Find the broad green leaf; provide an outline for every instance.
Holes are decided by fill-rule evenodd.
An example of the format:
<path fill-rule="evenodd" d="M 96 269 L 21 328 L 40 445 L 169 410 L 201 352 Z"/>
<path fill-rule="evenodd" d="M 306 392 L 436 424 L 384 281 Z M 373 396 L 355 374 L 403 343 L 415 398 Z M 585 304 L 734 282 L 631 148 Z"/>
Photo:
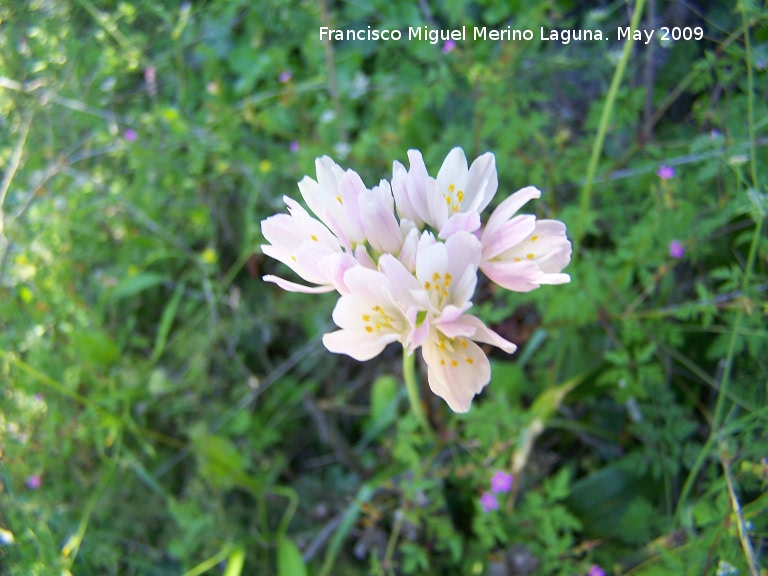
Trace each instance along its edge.
<path fill-rule="evenodd" d="M 115 363 L 119 356 L 119 350 L 114 342 L 107 333 L 99 329 L 94 328 L 87 331 L 81 331 L 73 333 L 71 337 L 73 346 L 77 351 L 79 356 L 85 363 L 93 366 L 108 367 Z"/>
<path fill-rule="evenodd" d="M 397 380 L 391 375 L 381 375 L 373 382 L 371 392 L 371 412 L 370 419 L 372 423 L 382 421 L 388 423 L 394 420 L 395 412 L 394 400 L 397 396 L 398 386 Z"/>
<path fill-rule="evenodd" d="M 239 576 L 241 575 L 245 560 L 245 549 L 241 546 L 237 546 L 231 551 L 227 560 L 227 565 L 223 576 Z"/>
<path fill-rule="evenodd" d="M 147 272 L 128 277 L 118 283 L 111 292 L 111 296 L 114 301 L 131 297 L 147 289 L 161 284 L 167 280 L 166 276 L 150 272 Z"/>
<path fill-rule="evenodd" d="M 307 570 L 303 560 L 299 549 L 293 541 L 286 537 L 281 537 L 278 543 L 277 556 L 278 576 L 307 576 Z"/>

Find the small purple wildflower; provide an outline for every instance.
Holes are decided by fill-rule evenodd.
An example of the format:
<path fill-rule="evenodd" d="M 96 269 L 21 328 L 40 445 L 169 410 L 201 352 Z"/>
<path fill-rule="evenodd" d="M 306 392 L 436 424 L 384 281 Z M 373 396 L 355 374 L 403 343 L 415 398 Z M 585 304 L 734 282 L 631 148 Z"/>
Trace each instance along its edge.
<path fill-rule="evenodd" d="M 442 53 L 447 54 L 454 50 L 456 46 L 456 42 L 451 39 L 447 39 L 444 43 L 442 47 Z"/>
<path fill-rule="evenodd" d="M 291 153 L 297 153 L 299 149 L 299 145 L 298 141 L 294 140 L 292 141 L 291 141 L 289 145 L 289 149 Z"/>
<path fill-rule="evenodd" d="M 41 475 L 36 474 L 28 477 L 25 483 L 26 487 L 31 490 L 36 490 L 40 488 L 42 483 Z"/>
<path fill-rule="evenodd" d="M 663 180 L 667 180 L 673 178 L 675 175 L 675 170 L 672 166 L 661 165 L 656 174 Z"/>
<path fill-rule="evenodd" d="M 288 82 L 292 77 L 292 72 L 289 70 L 285 70 L 280 74 L 278 78 L 279 82 L 284 83 Z"/>
<path fill-rule="evenodd" d="M 485 513 L 498 509 L 499 505 L 495 495 L 489 492 L 484 492 L 480 499 L 480 503 L 482 508 Z"/>
<path fill-rule="evenodd" d="M 669 254 L 671 258 L 680 259 L 684 256 L 685 250 L 684 246 L 677 240 L 673 240 L 669 245 Z"/>
<path fill-rule="evenodd" d="M 126 141 L 130 142 L 134 142 L 137 140 L 138 136 L 137 132 L 133 129 L 129 128 L 124 131 L 123 135 Z"/>
<path fill-rule="evenodd" d="M 505 493 L 510 491 L 514 480 L 512 475 L 498 469 L 493 475 L 491 479 L 491 489 L 493 493 Z"/>
<path fill-rule="evenodd" d="M 588 576 L 605 576 L 605 571 L 598 565 L 592 565 L 588 572 Z"/>

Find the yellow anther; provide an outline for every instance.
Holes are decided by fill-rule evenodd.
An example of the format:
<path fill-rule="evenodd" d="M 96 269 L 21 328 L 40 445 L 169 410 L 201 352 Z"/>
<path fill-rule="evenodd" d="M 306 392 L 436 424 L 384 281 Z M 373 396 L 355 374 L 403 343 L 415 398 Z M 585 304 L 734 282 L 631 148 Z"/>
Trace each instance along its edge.
<path fill-rule="evenodd" d="M 454 359 L 451 359 L 451 364 L 454 368 L 455 367 L 458 365 L 458 361 Z"/>
<path fill-rule="evenodd" d="M 522 259 L 519 257 L 515 257 L 513 258 L 514 262 L 520 262 Z"/>
<path fill-rule="evenodd" d="M 447 273 L 444 275 L 446 284 L 450 282 L 452 278 L 452 275 L 449 273 Z"/>
<path fill-rule="evenodd" d="M 464 197 L 464 192 L 461 190 L 460 189 L 457 193 L 457 198 L 459 202 L 462 202 Z"/>
<path fill-rule="evenodd" d="M 440 360 L 441 365 L 445 365 L 445 360 L 443 359 Z"/>
<path fill-rule="evenodd" d="M 373 311 L 380 311 L 382 310 L 380 306 L 377 305 L 372 308 Z"/>
<path fill-rule="evenodd" d="M 424 288 L 427 290 L 429 290 L 431 286 L 431 283 L 428 281 L 427 280 L 424 284 Z"/>
<path fill-rule="evenodd" d="M 295 262 L 297 262 L 297 260 L 295 256 L 296 255 L 291 255 L 291 260 Z"/>
<path fill-rule="evenodd" d="M 342 197 L 339 195 L 337 195 L 336 198 L 339 203 L 343 205 Z"/>
<path fill-rule="evenodd" d="M 451 204 L 451 198 L 447 196 L 445 197 L 446 203 L 450 206 Z"/>
<path fill-rule="evenodd" d="M 537 235 L 533 235 L 530 239 L 531 242 L 535 241 L 540 237 Z"/>
<path fill-rule="evenodd" d="M 473 364 L 474 360 L 472 358 L 468 357 L 467 356 L 466 361 L 469 365 Z"/>
<path fill-rule="evenodd" d="M 451 193 L 453 192 L 455 188 L 454 184 L 450 184 L 448 187 L 448 191 Z"/>
<path fill-rule="evenodd" d="M 532 253 L 530 253 L 526 255 L 526 258 L 530 260 L 533 259 L 534 259 L 535 255 Z"/>
<path fill-rule="evenodd" d="M 462 339 L 460 341 L 462 347 L 464 348 L 468 347 L 467 346 L 466 340 Z"/>
<path fill-rule="evenodd" d="M 370 333 L 374 330 L 372 326 L 368 325 L 365 328 L 366 331 Z"/>
<path fill-rule="evenodd" d="M 316 235 L 311 235 L 311 238 L 312 240 L 317 242 L 318 240 L 318 239 Z"/>
<path fill-rule="evenodd" d="M 369 315 L 362 315 L 362 320 L 365 322 L 369 322 L 371 318 L 371 316 Z"/>
<path fill-rule="evenodd" d="M 438 272 L 434 272 L 433 275 L 433 281 L 438 281 L 440 278 L 440 274 Z"/>

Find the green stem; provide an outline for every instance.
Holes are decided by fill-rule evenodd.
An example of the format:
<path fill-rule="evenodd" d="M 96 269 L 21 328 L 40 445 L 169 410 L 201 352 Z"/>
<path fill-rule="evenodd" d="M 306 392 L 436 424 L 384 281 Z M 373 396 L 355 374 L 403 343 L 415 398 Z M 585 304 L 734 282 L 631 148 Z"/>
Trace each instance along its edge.
<path fill-rule="evenodd" d="M 415 372 L 415 354 L 408 354 L 404 348 L 403 353 L 403 376 L 406 386 L 411 410 L 419 423 L 427 433 L 432 431 L 421 406 L 417 382 Z"/>
<path fill-rule="evenodd" d="M 580 198 L 580 209 L 573 240 L 572 266 L 578 258 L 582 238 L 585 233 L 585 226 L 591 202 L 592 189 L 610 120 L 621 82 L 631 54 L 633 43 L 633 35 L 631 33 L 624 46 L 621 58 L 615 70 L 608 92 L 601 116 L 597 134 L 593 145 L 584 185 Z M 634 12 L 630 25 L 631 31 L 637 30 L 646 0 L 636 0 Z"/>

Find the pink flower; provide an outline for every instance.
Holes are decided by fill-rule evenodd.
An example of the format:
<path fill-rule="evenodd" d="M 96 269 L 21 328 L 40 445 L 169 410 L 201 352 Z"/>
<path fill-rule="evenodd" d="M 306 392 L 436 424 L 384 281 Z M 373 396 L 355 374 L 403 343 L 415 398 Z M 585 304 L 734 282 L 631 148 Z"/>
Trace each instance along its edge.
<path fill-rule="evenodd" d="M 570 275 L 561 273 L 570 261 L 571 245 L 566 236 L 565 224 L 555 220 L 538 220 L 532 215 L 513 215 L 530 199 L 540 197 L 541 192 L 534 187 L 530 186 L 520 190 L 502 202 L 491 215 L 481 234 L 482 254 L 480 268 L 490 279 L 506 289 L 518 292 L 528 292 L 544 284 L 560 284 L 570 282 Z"/>
<path fill-rule="evenodd" d="M 457 147 L 451 150 L 441 166 L 436 178 L 429 178 L 420 152 L 415 150 L 408 151 L 411 169 L 408 173 L 399 162 L 394 162 L 392 187 L 399 215 L 417 223 L 423 222 L 438 230 L 440 238 L 445 239 L 456 231 L 475 232 L 480 226 L 480 212 L 489 204 L 496 192 L 498 185 L 494 155 L 490 153 L 483 154 L 468 167 L 466 158 L 462 149 Z"/>
<path fill-rule="evenodd" d="M 667 180 L 673 178 L 675 175 L 675 169 L 672 167 L 664 165 L 661 165 L 656 174 L 663 180 Z"/>
<path fill-rule="evenodd" d="M 365 235 L 360 196 L 367 191 L 359 175 L 351 170 L 344 170 L 327 155 L 316 160 L 317 182 L 306 175 L 298 184 L 301 194 L 310 210 L 332 231 L 348 251 L 352 251 L 355 245 L 364 243 Z"/>
<path fill-rule="evenodd" d="M 25 485 L 28 489 L 32 490 L 36 490 L 40 488 L 42 483 L 42 477 L 38 474 L 29 476 L 26 480 Z"/>
<path fill-rule="evenodd" d="M 137 132 L 133 129 L 132 128 L 128 128 L 124 131 L 123 135 L 126 141 L 130 142 L 134 142 L 137 140 L 138 136 Z"/>
<path fill-rule="evenodd" d="M 677 259 L 683 258 L 685 252 L 685 248 L 679 241 L 675 239 L 669 245 L 669 253 L 670 257 Z"/>
<path fill-rule="evenodd" d="M 442 52 L 445 54 L 449 53 L 454 50 L 456 46 L 456 42 L 451 39 L 447 39 L 444 43 L 442 47 Z"/>
<path fill-rule="evenodd" d="M 316 160 L 317 180 L 305 176 L 297 185 L 309 211 L 287 196 L 288 214 L 273 215 L 260 223 L 266 243 L 263 252 L 290 267 L 307 285 L 268 274 L 264 279 L 290 291 L 313 293 L 337 291 L 340 295 L 332 314 L 338 329 L 322 337 L 327 350 L 348 355 L 363 362 L 376 356 L 390 343 L 399 342 L 409 356 L 421 347 L 430 389 L 456 412 L 467 412 L 474 398 L 491 380 L 490 362 L 479 343 L 492 345 L 512 354 L 517 347 L 488 328 L 480 319 L 468 313 L 481 269 L 493 281 L 508 289 L 525 292 L 543 285 L 570 282 L 570 277 L 560 271 L 570 262 L 571 248 L 562 222 L 515 214 L 529 199 L 541 196 L 535 187 L 524 188 L 500 203 L 482 230 L 480 212 L 490 203 L 498 187 L 495 159 L 491 153 L 484 154 L 468 165 L 464 152 L 458 147 L 449 152 L 435 178 L 429 176 L 420 151 L 409 150 L 409 170 L 395 161 L 391 183 L 384 179 L 369 190 L 355 171 L 342 168 L 326 155 Z M 491 494 L 510 491 L 513 477 L 498 470 L 491 479 Z"/>
<path fill-rule="evenodd" d="M 262 233 L 270 244 L 261 246 L 263 253 L 285 264 L 303 279 L 318 286 L 308 287 L 271 275 L 263 276 L 264 281 L 276 283 L 285 290 L 298 292 L 317 293 L 337 290 L 342 293 L 348 292 L 343 281 L 344 271 L 356 264 L 355 258 L 342 250 L 338 239 L 322 223 L 311 217 L 307 211 L 291 198 L 283 197 L 290 214 L 280 214 L 269 217 L 261 222 Z"/>
<path fill-rule="evenodd" d="M 493 493 L 505 493 L 510 491 L 514 480 L 513 476 L 510 474 L 500 470 L 495 472 L 491 479 L 491 489 Z"/>
<path fill-rule="evenodd" d="M 497 510 L 499 506 L 495 495 L 489 492 L 484 492 L 480 499 L 480 502 L 483 512 L 487 513 L 493 510 Z"/>
<path fill-rule="evenodd" d="M 292 72 L 289 70 L 285 70 L 280 74 L 278 78 L 279 82 L 283 83 L 287 83 L 292 77 Z"/>
<path fill-rule="evenodd" d="M 467 412 L 473 398 L 490 380 L 490 364 L 484 352 L 475 342 L 489 343 L 512 353 L 517 347 L 489 329 L 476 317 L 466 314 L 477 279 L 477 264 L 480 253 L 479 241 L 469 233 L 457 233 L 442 244 L 425 231 L 418 245 L 414 275 L 392 254 L 383 254 L 378 261 L 378 270 L 371 270 L 361 266 L 350 269 L 344 274 L 344 283 L 350 292 L 339 299 L 333 314 L 334 322 L 342 329 L 324 336 L 323 342 L 330 351 L 348 355 L 359 360 L 367 360 L 379 354 L 389 342 L 400 341 L 410 355 L 419 345 L 428 370 L 428 381 L 431 391 L 445 400 L 454 412 Z"/>
<path fill-rule="evenodd" d="M 592 565 L 588 572 L 588 576 L 605 576 L 605 571 L 598 565 Z"/>

